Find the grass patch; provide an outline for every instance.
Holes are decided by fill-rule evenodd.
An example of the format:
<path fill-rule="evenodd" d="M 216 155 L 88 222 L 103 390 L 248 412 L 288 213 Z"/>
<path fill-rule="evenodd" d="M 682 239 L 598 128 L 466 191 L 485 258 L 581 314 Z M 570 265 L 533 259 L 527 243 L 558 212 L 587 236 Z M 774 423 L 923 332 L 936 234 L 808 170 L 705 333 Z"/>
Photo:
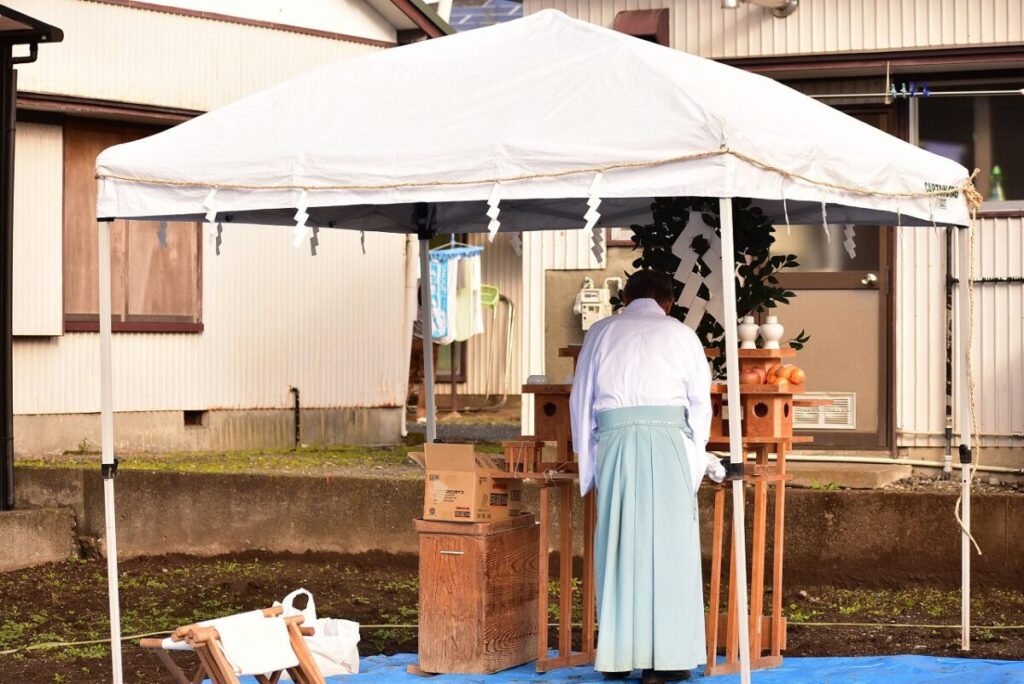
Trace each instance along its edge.
<path fill-rule="evenodd" d="M 408 457 L 409 452 L 422 450 L 422 435 L 412 434 L 404 443 L 391 446 L 370 446 L 344 445 L 305 447 L 294 449 L 197 452 L 176 452 L 156 454 L 120 454 L 120 468 L 124 470 L 158 471 L 223 474 L 271 472 L 277 474 L 304 474 L 337 471 L 388 470 L 390 474 L 405 472 L 411 475 L 417 474 L 421 471 Z M 75 469 L 96 467 L 97 455 L 91 452 L 71 451 L 57 457 L 40 457 L 18 458 L 16 467 L 55 467 Z M 503 450 L 500 444 L 483 443 L 476 446 L 480 452 L 501 454 Z"/>

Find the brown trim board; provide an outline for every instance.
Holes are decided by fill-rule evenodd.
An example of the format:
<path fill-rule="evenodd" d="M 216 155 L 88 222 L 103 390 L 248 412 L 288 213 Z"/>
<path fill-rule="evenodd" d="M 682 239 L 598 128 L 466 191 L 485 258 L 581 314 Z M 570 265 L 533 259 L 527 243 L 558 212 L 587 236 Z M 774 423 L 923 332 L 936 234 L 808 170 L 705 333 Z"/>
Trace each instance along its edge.
<path fill-rule="evenodd" d="M 808 71 L 817 74 L 831 70 L 871 69 L 884 71 L 888 67 L 902 71 L 925 67 L 953 67 L 957 65 L 973 65 L 979 62 L 1011 66 L 1015 63 L 1024 62 L 1024 44 L 1004 44 L 953 48 L 915 49 L 874 52 L 842 52 L 752 57 L 721 58 L 716 61 L 757 73 L 792 72 Z"/>
<path fill-rule="evenodd" d="M 26 112 L 27 116 L 19 115 L 19 120 L 41 123 L 60 122 L 55 120 L 47 121 L 47 115 L 58 115 L 57 117 L 76 117 L 117 121 L 129 121 L 170 126 L 186 121 L 204 113 L 202 111 L 71 96 L 22 91 L 18 93 L 17 106 L 20 112 Z"/>

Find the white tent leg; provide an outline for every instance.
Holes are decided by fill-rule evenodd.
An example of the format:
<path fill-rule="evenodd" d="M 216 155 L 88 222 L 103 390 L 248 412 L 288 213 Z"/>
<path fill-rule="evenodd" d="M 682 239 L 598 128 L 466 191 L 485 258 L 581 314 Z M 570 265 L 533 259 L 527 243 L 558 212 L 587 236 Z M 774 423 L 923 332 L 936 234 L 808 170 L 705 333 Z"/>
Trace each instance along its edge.
<path fill-rule="evenodd" d="M 720 198 L 721 233 L 721 262 L 722 292 L 724 310 L 723 323 L 726 339 L 726 362 L 728 402 L 728 414 L 730 426 L 730 461 L 734 464 L 743 464 L 746 457 L 742 448 L 740 386 L 739 377 L 736 297 L 734 271 L 733 213 L 731 199 Z M 733 531 L 735 551 L 738 610 L 740 681 L 744 684 L 750 683 L 750 657 L 745 532 L 744 481 L 732 480 L 733 508 Z"/>
<path fill-rule="evenodd" d="M 970 599 L 971 595 L 970 578 L 972 544 L 970 536 L 971 522 L 971 501 L 970 470 L 972 443 L 971 399 L 968 374 L 971 361 L 969 354 L 968 339 L 970 324 L 969 278 L 971 272 L 969 262 L 970 227 L 958 230 L 958 307 L 959 329 L 958 333 L 959 371 L 959 414 L 961 443 L 959 449 L 960 455 L 962 492 L 961 517 L 964 528 L 961 532 L 961 611 L 962 627 L 961 648 L 965 651 L 970 651 Z"/>
<path fill-rule="evenodd" d="M 123 683 L 121 643 L 114 488 L 115 463 L 113 441 L 112 369 L 111 274 L 111 221 L 99 221 L 98 226 L 98 261 L 100 352 L 100 399 L 102 466 L 104 480 L 105 538 L 107 562 L 112 666 L 112 683 L 119 684 Z"/>
<path fill-rule="evenodd" d="M 421 326 L 423 346 L 424 386 L 426 409 L 426 442 L 431 443 L 435 442 L 437 437 L 434 377 L 431 305 L 430 270 L 429 255 L 429 239 L 420 239 L 420 260 Z"/>

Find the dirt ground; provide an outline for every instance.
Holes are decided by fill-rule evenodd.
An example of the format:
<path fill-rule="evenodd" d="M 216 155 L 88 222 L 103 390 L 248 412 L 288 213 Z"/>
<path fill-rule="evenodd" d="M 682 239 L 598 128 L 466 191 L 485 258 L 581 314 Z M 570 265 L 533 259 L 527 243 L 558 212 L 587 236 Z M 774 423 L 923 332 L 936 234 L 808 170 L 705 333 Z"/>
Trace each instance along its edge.
<path fill-rule="evenodd" d="M 364 655 L 415 650 L 418 590 L 416 557 L 381 554 L 341 555 L 312 554 L 296 555 L 249 553 L 208 559 L 174 556 L 138 559 L 121 563 L 123 634 L 138 635 L 168 630 L 198 620 L 269 605 L 298 586 L 314 593 L 320 615 L 356 620 L 362 624 L 360 651 Z M 92 683 L 109 681 L 109 650 L 103 643 L 25 650 L 27 646 L 44 642 L 102 640 L 108 633 L 105 563 L 99 559 L 61 563 L 0 575 L 0 682 L 26 684 Z M 958 656 L 959 596 L 954 590 L 928 588 L 888 591 L 826 587 L 794 587 L 784 599 L 789 622 L 787 655 L 856 655 L 904 653 Z M 980 588 L 973 601 L 975 628 L 973 657 L 1024 660 L 1024 593 Z M 135 682 L 171 682 L 155 657 L 136 646 L 137 637 L 124 642 L 125 679 Z M 551 605 L 552 620 L 558 620 L 557 607 Z"/>

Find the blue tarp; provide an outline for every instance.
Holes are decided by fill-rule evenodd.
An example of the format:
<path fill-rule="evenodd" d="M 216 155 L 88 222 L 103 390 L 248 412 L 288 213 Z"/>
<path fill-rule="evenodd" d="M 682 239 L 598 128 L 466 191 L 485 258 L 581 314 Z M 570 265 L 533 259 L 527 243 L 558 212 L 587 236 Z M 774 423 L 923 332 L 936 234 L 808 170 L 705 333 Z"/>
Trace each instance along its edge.
<path fill-rule="evenodd" d="M 968 682 L 972 684 L 997 684 L 1024 683 L 1024 662 L 900 655 L 895 656 L 841 658 L 786 658 L 783 665 L 776 669 L 755 672 L 752 678 L 754 684 L 925 684 L 955 682 Z M 332 684 L 347 682 L 351 684 L 498 684 L 540 682 L 601 682 L 603 678 L 590 667 L 565 668 L 545 674 L 535 673 L 533 663 L 492 675 L 444 675 L 428 678 L 408 674 L 405 667 L 417 661 L 415 654 L 401 654 L 389 657 L 377 656 L 362 659 L 360 675 L 328 678 Z M 703 680 L 696 678 L 692 681 L 714 684 L 734 684 L 739 682 L 739 675 L 723 675 Z M 246 683 L 255 682 L 250 678 L 242 678 Z"/>

